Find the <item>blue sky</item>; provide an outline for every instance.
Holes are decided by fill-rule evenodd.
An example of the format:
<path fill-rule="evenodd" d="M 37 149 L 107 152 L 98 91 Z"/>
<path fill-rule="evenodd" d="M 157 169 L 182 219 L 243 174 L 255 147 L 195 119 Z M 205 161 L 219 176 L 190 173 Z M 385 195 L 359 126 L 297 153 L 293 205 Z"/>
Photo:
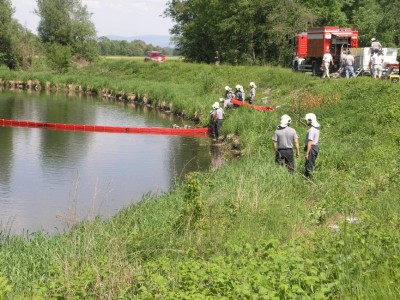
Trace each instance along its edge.
<path fill-rule="evenodd" d="M 95 24 L 98 36 L 115 35 L 128 37 L 142 35 L 169 35 L 169 30 L 173 24 L 169 18 L 161 17 L 166 7 L 167 0 L 83 0 L 83 4 L 87 5 L 88 11 L 93 14 L 90 20 Z M 39 22 L 39 18 L 33 12 L 36 7 L 36 0 L 11 0 L 12 4 L 15 9 L 14 18 L 35 34 Z"/>

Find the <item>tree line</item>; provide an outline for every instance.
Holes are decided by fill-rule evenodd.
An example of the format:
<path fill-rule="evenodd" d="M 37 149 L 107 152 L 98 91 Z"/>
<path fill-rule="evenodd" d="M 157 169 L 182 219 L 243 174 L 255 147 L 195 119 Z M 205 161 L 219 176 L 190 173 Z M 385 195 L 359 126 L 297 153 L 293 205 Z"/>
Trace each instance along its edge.
<path fill-rule="evenodd" d="M 330 26 L 336 26 L 352 28 L 359 31 L 360 46 L 369 46 L 369 42 L 372 37 L 378 38 L 385 47 L 394 47 L 400 45 L 400 19 L 398 15 L 400 8 L 400 0 L 292 0 L 169 0 L 164 14 L 172 19 L 175 24 L 171 30 L 176 47 L 188 61 L 213 63 L 216 50 L 221 53 L 223 62 L 235 64 L 271 64 L 286 65 L 290 64 L 293 49 L 290 43 L 296 33 L 307 31 L 309 27 Z"/>
<path fill-rule="evenodd" d="M 367 46 L 372 37 L 378 38 L 385 47 L 394 47 L 400 45 L 400 20 L 397 15 L 400 10 L 400 0 L 279 0 L 169 0 L 164 15 L 171 18 L 175 25 L 170 29 L 176 49 L 154 47 L 141 41 L 112 41 L 105 37 L 97 38 L 95 26 L 90 19 L 91 15 L 81 0 L 36 0 L 37 6 L 35 12 L 40 18 L 37 35 L 32 34 L 12 18 L 14 11 L 10 0 L 0 0 L 0 62 L 11 69 L 30 68 L 35 57 L 44 56 L 49 66 L 60 72 L 67 70 L 76 62 L 93 62 L 101 55 L 113 55 L 130 56 L 143 55 L 146 50 L 155 49 L 160 50 L 167 54 L 178 54 L 184 56 L 187 61 L 209 63 L 214 61 L 215 51 L 219 51 L 222 56 L 222 62 L 233 64 L 272 64 L 285 66 L 290 64 L 293 48 L 290 42 L 297 33 L 305 31 L 310 27 L 333 25 L 358 29 L 360 36 L 360 46 Z"/>
<path fill-rule="evenodd" d="M 163 47 L 155 46 L 151 44 L 147 44 L 141 40 L 134 40 L 129 42 L 125 40 L 111 40 L 108 38 L 103 36 L 98 39 L 99 54 L 105 56 L 143 56 L 146 51 L 155 50 L 161 51 L 166 55 L 174 55 L 175 53 L 173 48 L 167 47 Z"/>
<path fill-rule="evenodd" d="M 146 44 L 142 41 L 137 40 L 132 42 L 111 40 L 105 37 L 97 38 L 95 26 L 90 19 L 91 15 L 81 0 L 36 0 L 37 7 L 34 12 L 40 17 L 38 28 L 38 35 L 31 33 L 21 25 L 13 18 L 14 10 L 10 0 L 0 0 L 0 63 L 11 69 L 28 69 L 32 64 L 35 57 L 45 57 L 47 65 L 59 72 L 67 71 L 74 63 L 81 63 L 92 62 L 98 59 L 99 55 L 143 56 L 147 50 L 157 49 L 167 54 L 173 54 L 173 49 L 156 47 Z"/>

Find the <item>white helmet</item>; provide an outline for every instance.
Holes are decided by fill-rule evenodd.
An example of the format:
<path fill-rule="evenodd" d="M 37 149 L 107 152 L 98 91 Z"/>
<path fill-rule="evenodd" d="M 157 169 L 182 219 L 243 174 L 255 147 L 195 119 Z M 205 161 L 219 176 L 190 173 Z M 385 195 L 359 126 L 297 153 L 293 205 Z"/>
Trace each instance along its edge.
<path fill-rule="evenodd" d="M 231 88 L 229 86 L 225 86 L 224 90 L 225 88 L 225 91 L 229 91 Z"/>
<path fill-rule="evenodd" d="M 376 38 L 372 38 L 371 41 L 372 42 L 376 41 Z"/>
<path fill-rule="evenodd" d="M 219 102 L 215 102 L 212 106 L 213 109 L 218 109 L 220 107 Z"/>
<path fill-rule="evenodd" d="M 319 127 L 320 125 L 317 121 L 316 115 L 313 113 L 307 113 L 304 119 L 306 120 L 308 125 L 311 125 L 315 127 Z"/>
<path fill-rule="evenodd" d="M 254 82 L 250 82 L 249 86 L 250 84 L 250 87 L 255 88 L 257 87 L 255 83 Z"/>
<path fill-rule="evenodd" d="M 242 85 L 240 85 L 240 90 L 243 94 L 244 90 L 244 89 Z"/>
<path fill-rule="evenodd" d="M 280 127 L 287 127 L 291 122 L 291 117 L 289 115 L 285 114 L 283 115 L 282 115 L 280 123 Z"/>
<path fill-rule="evenodd" d="M 240 90 L 241 85 L 237 85 L 235 86 L 236 90 Z"/>

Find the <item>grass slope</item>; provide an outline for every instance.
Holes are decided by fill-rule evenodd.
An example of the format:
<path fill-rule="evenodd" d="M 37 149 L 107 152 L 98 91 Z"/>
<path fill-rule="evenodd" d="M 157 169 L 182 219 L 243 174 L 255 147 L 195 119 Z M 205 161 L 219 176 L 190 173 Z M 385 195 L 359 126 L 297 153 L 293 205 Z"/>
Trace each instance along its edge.
<path fill-rule="evenodd" d="M 274 113 L 241 108 L 228 111 L 222 131 L 239 135 L 245 156 L 225 167 L 202 174 L 190 174 L 185 182 L 177 185 L 172 191 L 160 197 L 146 199 L 108 220 L 97 219 L 93 222 L 84 222 L 65 234 L 53 237 L 37 232 L 29 240 L 7 234 L 6 230 L 0 233 L 0 298 L 37 298 L 82 299 L 86 298 L 123 299 L 396 299 L 400 293 L 400 198 L 398 188 L 400 181 L 399 155 L 400 145 L 400 85 L 368 78 L 324 80 L 274 67 L 242 67 L 198 65 L 172 61 L 165 64 L 147 64 L 135 61 L 104 60 L 98 64 L 63 75 L 40 72 L 19 73 L 0 70 L 0 78 L 74 83 L 149 95 L 153 99 L 171 101 L 176 111 L 199 117 L 201 125 L 206 123 L 211 104 L 220 97 L 225 85 L 258 83 L 257 98 L 268 97 L 270 105 L 277 107 Z M 303 140 L 307 128 L 301 119 L 308 112 L 316 113 L 321 124 L 320 152 L 313 183 L 302 178 L 304 158 L 296 160 L 296 173 L 291 177 L 285 169 L 274 166 L 271 138 L 281 115 L 287 113 L 293 118 L 292 125 Z M 357 222 L 348 222 L 345 218 L 358 218 Z"/>

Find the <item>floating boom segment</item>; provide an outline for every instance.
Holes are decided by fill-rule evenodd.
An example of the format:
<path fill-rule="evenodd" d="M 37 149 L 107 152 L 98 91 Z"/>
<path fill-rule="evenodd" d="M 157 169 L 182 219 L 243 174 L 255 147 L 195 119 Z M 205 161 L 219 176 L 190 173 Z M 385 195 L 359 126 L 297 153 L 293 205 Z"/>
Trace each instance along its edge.
<path fill-rule="evenodd" d="M 95 132 L 129 133 L 150 134 L 172 135 L 185 136 L 207 136 L 209 129 L 207 128 L 161 128 L 125 127 L 109 126 L 95 125 L 73 124 L 54 123 L 46 122 L 38 122 L 32 121 L 16 120 L 0 119 L 0 126 L 7 127 L 19 127 L 40 128 L 52 130 L 72 131 Z"/>

